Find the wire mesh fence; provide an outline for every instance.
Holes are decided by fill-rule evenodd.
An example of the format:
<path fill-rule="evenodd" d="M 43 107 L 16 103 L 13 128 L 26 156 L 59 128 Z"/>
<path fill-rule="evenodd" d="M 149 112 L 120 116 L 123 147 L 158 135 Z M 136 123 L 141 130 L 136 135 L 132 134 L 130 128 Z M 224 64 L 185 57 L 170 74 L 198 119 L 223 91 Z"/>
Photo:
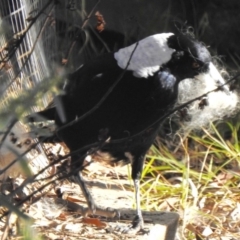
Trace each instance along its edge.
<path fill-rule="evenodd" d="M 15 97 L 28 90 L 37 86 L 38 83 L 50 76 L 51 64 L 55 50 L 56 44 L 55 36 L 56 36 L 54 27 L 51 26 L 51 22 L 54 17 L 54 5 L 47 1 L 17 1 L 11 1 L 3 0 L 1 3 L 0 13 L 1 19 L 1 87 L 1 104 L 6 106 L 7 100 L 10 95 Z M 49 96 L 47 96 L 42 99 L 43 105 L 46 107 L 49 101 Z"/>

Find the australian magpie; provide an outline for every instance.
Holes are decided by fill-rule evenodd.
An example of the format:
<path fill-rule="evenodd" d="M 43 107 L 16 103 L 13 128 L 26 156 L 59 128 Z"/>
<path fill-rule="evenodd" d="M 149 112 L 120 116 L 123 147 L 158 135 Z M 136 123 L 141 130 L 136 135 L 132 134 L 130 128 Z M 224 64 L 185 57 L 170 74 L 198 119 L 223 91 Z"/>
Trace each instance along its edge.
<path fill-rule="evenodd" d="M 136 217 L 133 221 L 132 228 L 143 227 L 143 220 L 140 205 L 139 183 L 146 153 L 154 141 L 164 117 L 173 107 L 178 97 L 178 84 L 183 80 L 189 78 L 197 82 L 206 77 L 216 82 L 223 81 L 221 76 L 212 62 L 211 56 L 205 45 L 186 33 L 163 33 L 147 37 L 127 47 L 120 49 L 116 52 L 103 54 L 85 63 L 73 73 L 67 75 L 67 83 L 64 87 L 64 93 L 57 96 L 54 101 L 56 106 L 37 113 L 40 116 L 46 119 L 55 121 L 57 128 L 54 137 L 65 143 L 71 152 L 71 163 L 75 180 L 79 183 L 87 201 L 90 210 L 94 212 L 97 208 L 89 192 L 84 183 L 81 173 L 85 156 L 90 153 L 94 157 L 101 157 L 110 164 L 117 163 L 125 164 L 129 163 L 133 166 L 131 175 L 134 182 L 136 198 Z M 32 121 L 37 121 L 36 114 L 27 117 Z"/>

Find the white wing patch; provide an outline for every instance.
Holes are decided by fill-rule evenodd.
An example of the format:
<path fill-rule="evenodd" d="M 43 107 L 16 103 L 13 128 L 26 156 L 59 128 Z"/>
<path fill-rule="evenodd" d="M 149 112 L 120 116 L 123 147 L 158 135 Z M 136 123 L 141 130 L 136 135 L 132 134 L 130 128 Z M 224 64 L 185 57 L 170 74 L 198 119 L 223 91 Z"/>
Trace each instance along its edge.
<path fill-rule="evenodd" d="M 114 54 L 114 56 L 120 68 L 125 69 L 127 65 L 131 55 L 133 53 L 130 63 L 127 69 L 133 71 L 133 76 L 141 78 L 146 78 L 153 75 L 157 71 L 158 71 L 161 65 L 167 62 L 171 59 L 172 53 L 176 51 L 168 47 L 167 42 L 168 38 L 174 34 L 172 33 L 161 33 L 163 34 L 158 34 L 150 36 L 138 42 L 137 48 L 135 50 L 136 43 L 120 50 Z"/>

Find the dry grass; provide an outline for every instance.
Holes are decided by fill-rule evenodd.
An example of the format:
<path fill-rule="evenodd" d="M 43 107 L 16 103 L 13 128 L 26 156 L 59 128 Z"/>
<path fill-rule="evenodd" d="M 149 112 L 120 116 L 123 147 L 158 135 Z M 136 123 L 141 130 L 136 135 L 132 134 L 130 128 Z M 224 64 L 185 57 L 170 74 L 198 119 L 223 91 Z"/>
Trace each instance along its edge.
<path fill-rule="evenodd" d="M 227 123 L 229 129 L 231 133 L 228 140 L 224 140 L 214 125 L 212 125 L 211 131 L 204 129 L 202 135 L 189 135 L 185 139 L 181 139 L 181 144 L 176 151 L 171 152 L 163 146 L 160 146 L 160 150 L 153 146 L 148 156 L 149 160 L 144 172 L 145 178 L 142 185 L 142 203 L 144 208 L 154 210 L 164 210 L 178 212 L 181 217 L 180 225 L 178 231 L 178 239 L 196 239 L 196 235 L 201 239 L 240 239 L 239 227 L 240 214 L 239 195 L 240 171 L 239 169 L 240 157 L 238 138 L 239 124 L 235 125 Z"/>

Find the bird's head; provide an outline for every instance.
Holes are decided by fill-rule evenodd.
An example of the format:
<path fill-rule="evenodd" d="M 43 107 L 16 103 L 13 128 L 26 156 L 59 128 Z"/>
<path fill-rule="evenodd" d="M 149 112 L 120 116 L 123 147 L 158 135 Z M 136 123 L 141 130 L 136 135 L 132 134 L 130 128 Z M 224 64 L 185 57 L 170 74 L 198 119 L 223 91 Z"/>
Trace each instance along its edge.
<path fill-rule="evenodd" d="M 168 39 L 168 44 L 169 48 L 176 50 L 172 54 L 170 61 L 165 64 L 164 67 L 169 68 L 172 74 L 176 76 L 180 80 L 188 78 L 194 78 L 201 74 L 211 74 L 210 72 L 211 56 L 209 52 L 204 44 L 198 41 L 188 34 L 178 33 L 180 34 L 170 36 Z"/>
<path fill-rule="evenodd" d="M 212 62 L 211 54 L 209 52 L 206 46 L 202 43 L 196 40 L 194 37 L 187 33 L 183 33 L 179 32 L 178 34 L 169 33 L 165 33 L 153 35 L 141 40 L 137 43 L 125 48 L 121 49 L 113 55 L 116 60 L 119 67 L 123 69 L 127 68 L 128 70 L 132 71 L 134 76 L 138 78 L 147 78 L 152 76 L 161 69 L 174 76 L 178 82 L 188 78 L 201 80 L 206 79 L 210 82 L 214 82 L 216 86 L 224 84 L 226 82 Z M 229 91 L 225 85 L 224 90 Z"/>
<path fill-rule="evenodd" d="M 185 133 L 193 129 L 198 129 L 203 126 L 208 127 L 209 123 L 235 114 L 239 107 L 239 97 L 237 93 L 230 90 L 223 77 L 221 72 L 224 72 L 227 77 L 227 72 L 223 70 L 219 70 L 205 45 L 187 34 L 179 33 L 179 34 L 170 36 L 168 39 L 168 46 L 176 50 L 172 55 L 170 61 L 163 65 L 177 80 L 181 82 L 178 87 L 179 92 L 177 104 L 178 106 L 204 94 L 210 91 L 212 91 L 203 98 L 201 100 L 192 102 L 188 107 L 184 109 L 186 112 L 187 120 L 181 120 L 181 131 Z M 219 91 L 213 91 L 218 88 L 219 86 Z"/>

